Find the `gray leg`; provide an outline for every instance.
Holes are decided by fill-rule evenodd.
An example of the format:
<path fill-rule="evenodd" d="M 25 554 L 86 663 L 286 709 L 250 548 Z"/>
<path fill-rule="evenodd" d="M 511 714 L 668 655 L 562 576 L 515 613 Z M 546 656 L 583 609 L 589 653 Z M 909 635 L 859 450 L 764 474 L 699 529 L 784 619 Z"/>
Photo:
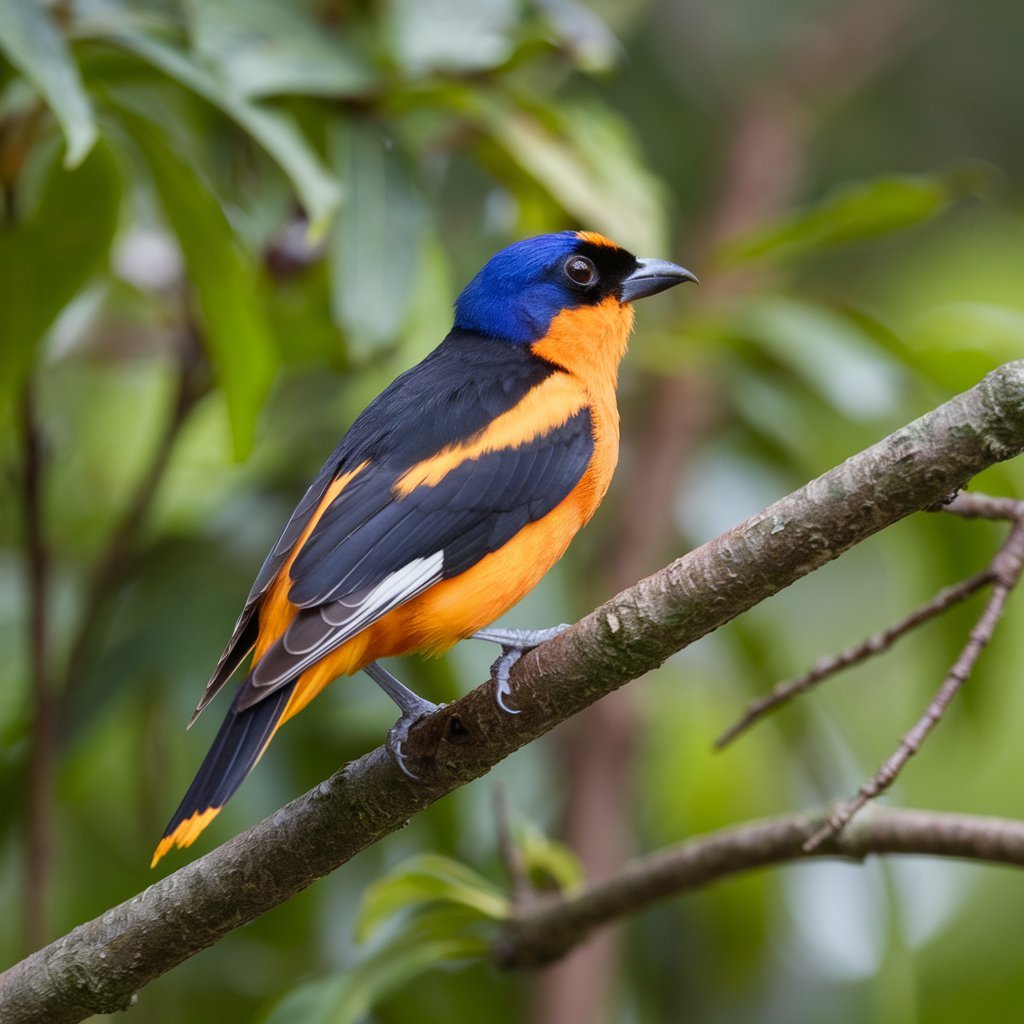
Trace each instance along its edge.
<path fill-rule="evenodd" d="M 398 679 L 376 662 L 371 662 L 362 669 L 397 705 L 403 714 L 388 733 L 386 744 L 403 773 L 411 779 L 417 779 L 416 775 L 407 768 L 402 751 L 402 745 L 407 738 L 410 730 L 421 719 L 437 711 L 439 706 L 422 698 L 403 684 Z"/>
<path fill-rule="evenodd" d="M 493 664 L 491 670 L 496 687 L 496 702 L 504 712 L 516 715 L 519 711 L 506 706 L 505 699 L 510 693 L 509 678 L 510 669 L 525 653 L 559 635 L 570 627 L 568 623 L 546 629 L 528 630 L 497 628 L 488 628 L 472 634 L 471 638 L 497 643 L 502 647 L 502 654 Z"/>

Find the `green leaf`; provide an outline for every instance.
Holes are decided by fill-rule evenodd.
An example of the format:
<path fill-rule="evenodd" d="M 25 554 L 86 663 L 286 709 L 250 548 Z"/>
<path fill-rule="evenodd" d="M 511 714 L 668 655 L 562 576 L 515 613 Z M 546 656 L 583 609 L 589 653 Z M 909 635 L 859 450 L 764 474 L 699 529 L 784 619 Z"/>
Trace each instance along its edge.
<path fill-rule="evenodd" d="M 601 107 L 582 105 L 545 112 L 544 119 L 530 112 L 478 97 L 477 110 L 491 136 L 502 146 L 508 157 L 547 191 L 559 205 L 588 229 L 595 229 L 641 255 L 664 255 L 668 250 L 662 187 L 644 165 L 625 122 Z"/>
<path fill-rule="evenodd" d="M 517 0 L 391 0 L 388 6 L 392 43 L 397 61 L 409 76 L 422 76 L 438 71 L 460 74 L 484 71 L 500 66 L 512 55 L 519 11 Z"/>
<path fill-rule="evenodd" d="M 768 298 L 751 304 L 742 312 L 737 327 L 806 384 L 812 391 L 846 418 L 869 421 L 898 413 L 902 400 L 903 370 L 895 359 L 853 320 L 825 307 L 781 298 Z"/>
<path fill-rule="evenodd" d="M 413 933 L 395 941 L 341 975 L 317 980 L 300 987 L 284 998 L 266 1017 L 264 1024 L 356 1024 L 375 1006 L 419 975 L 441 963 L 476 958 L 487 952 L 487 942 L 471 936 L 428 938 Z"/>
<path fill-rule="evenodd" d="M 494 936 L 480 925 L 490 922 L 474 909 L 455 903 L 442 903 L 420 908 L 371 953 L 341 974 L 307 983 L 291 993 L 270 1012 L 266 1024 L 356 1024 L 375 1006 L 419 975 L 444 963 L 480 958 L 488 955 Z"/>
<path fill-rule="evenodd" d="M 819 202 L 786 215 L 766 227 L 727 242 L 718 255 L 725 263 L 734 264 L 763 260 L 791 259 L 819 249 L 878 237 L 919 224 L 941 213 L 959 197 L 981 191 L 991 177 L 989 170 L 981 165 L 972 163 L 958 166 L 946 173 L 932 176 L 883 176 L 867 181 L 844 185 L 832 191 Z"/>
<path fill-rule="evenodd" d="M 98 136 L 90 101 L 84 90 L 78 68 L 60 31 L 50 14 L 38 0 L 0 0 L 0 48 L 12 63 L 37 89 L 61 125 L 67 144 L 64 166 L 68 169 L 76 168 L 91 150 Z"/>
<path fill-rule="evenodd" d="M 115 163 L 107 147 L 99 144 L 76 169 L 69 171 L 54 164 L 44 182 L 34 211 L 22 223 L 0 223 L 0 362 L 0 382 L 7 397 L 17 392 L 30 370 L 38 344 L 57 317 L 105 261 L 117 225 L 122 183 Z"/>
<path fill-rule="evenodd" d="M 326 1024 L 330 1019 L 333 1010 L 344 997 L 347 979 L 345 974 L 335 974 L 325 977 L 320 977 L 298 985 L 277 1002 L 272 1007 L 261 1019 L 263 1024 Z"/>
<path fill-rule="evenodd" d="M 517 829 L 516 840 L 521 852 L 524 867 L 533 886 L 543 891 L 552 890 L 566 892 L 579 887 L 583 880 L 583 871 L 579 859 L 568 846 L 547 836 L 531 823 L 523 822 Z"/>
<path fill-rule="evenodd" d="M 259 291 L 256 269 L 240 245 L 219 203 L 193 169 L 179 157 L 157 128 L 141 118 L 122 111 L 121 118 L 149 166 L 167 220 L 179 241 L 190 281 L 197 291 L 203 320 L 203 340 L 216 367 L 218 381 L 225 394 L 235 457 L 241 460 L 250 450 L 256 419 L 268 392 L 276 365 L 276 351 Z"/>
<path fill-rule="evenodd" d="M 252 103 L 193 60 L 190 55 L 143 34 L 121 30 L 103 37 L 110 42 L 134 54 L 218 108 L 252 136 L 278 164 L 290 180 L 308 217 L 313 235 L 321 235 L 327 228 L 340 200 L 340 190 L 336 181 L 324 167 L 306 139 L 285 114 Z"/>
<path fill-rule="evenodd" d="M 395 150 L 393 140 L 369 125 L 356 121 L 337 121 L 331 136 L 332 160 L 352 199 L 343 204 L 331 237 L 332 311 L 335 321 L 346 332 L 349 348 L 356 359 L 394 341 L 404 318 L 418 275 L 426 225 L 426 207 L 408 162 Z"/>
<path fill-rule="evenodd" d="M 503 920 L 510 912 L 509 900 L 483 876 L 455 860 L 437 855 L 422 855 L 405 862 L 366 891 L 355 925 L 356 938 L 362 941 L 384 921 L 401 911 L 416 908 L 428 903 L 448 903 L 463 907 L 488 920 Z"/>
<path fill-rule="evenodd" d="M 310 3 L 297 0 L 284 4 L 277 0 L 189 0 L 187 6 L 196 53 L 221 70 L 230 92 L 249 98 L 283 94 L 298 94 L 331 97 L 349 97 L 364 93 L 375 86 L 377 77 L 367 62 L 353 46 L 318 20 Z"/>
<path fill-rule="evenodd" d="M 945 386 L 954 389 L 963 389 L 1002 363 L 1019 358 L 1024 348 L 1024 312 L 1009 307 L 977 302 L 959 302 L 942 306 L 932 311 L 915 326 L 909 340 L 924 372 Z"/>

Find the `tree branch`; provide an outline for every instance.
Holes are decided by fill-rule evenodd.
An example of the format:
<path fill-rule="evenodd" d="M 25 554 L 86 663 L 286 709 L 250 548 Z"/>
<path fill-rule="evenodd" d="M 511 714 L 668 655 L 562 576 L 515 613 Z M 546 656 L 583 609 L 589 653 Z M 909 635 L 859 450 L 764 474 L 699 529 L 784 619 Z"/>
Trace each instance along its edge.
<path fill-rule="evenodd" d="M 666 658 L 890 524 L 946 498 L 980 470 L 1024 451 L 1024 360 L 991 372 L 979 385 L 919 419 L 607 602 L 559 637 L 521 659 L 513 671 L 511 703 L 522 711 L 513 717 L 499 712 L 487 683 L 428 718 L 412 732 L 405 754 L 420 779 L 410 783 L 383 748 L 376 749 L 246 832 L 24 960 L 0 976 L 0 1018 L 7 1024 L 72 1022 L 125 1007 L 138 988 L 346 862 L 359 851 L 402 826 L 408 817 L 487 771 L 506 756 L 607 693 L 661 664 Z"/>
<path fill-rule="evenodd" d="M 821 658 L 802 676 L 776 684 L 769 693 L 751 702 L 738 720 L 715 740 L 715 748 L 724 749 L 768 714 L 835 675 L 889 650 L 898 639 L 968 598 L 992 582 L 991 572 L 986 569 L 942 590 L 930 601 L 919 607 L 896 623 L 838 654 Z"/>
<path fill-rule="evenodd" d="M 92 647 L 103 633 L 103 623 L 112 599 L 133 570 L 140 536 L 174 450 L 178 437 L 192 410 L 207 389 L 201 344 L 195 324 L 186 324 L 180 344 L 175 390 L 167 420 L 151 454 L 150 461 L 141 475 L 121 516 L 112 530 L 106 547 L 98 558 L 87 581 L 82 602 L 82 614 L 70 645 L 60 696 L 64 700 L 70 697 L 80 677 L 82 666 L 88 662 Z"/>
<path fill-rule="evenodd" d="M 1019 577 L 1018 553 L 1021 539 L 1012 533 L 985 569 L 940 591 L 934 598 L 891 626 L 839 654 L 821 658 L 804 675 L 776 684 L 769 693 L 751 702 L 738 720 L 716 739 L 715 746 L 722 750 L 768 714 L 835 675 L 887 651 L 903 636 L 967 599 L 981 589 L 1012 577 L 1008 590 L 1013 589 Z M 975 494 L 961 494 L 940 510 L 969 519 L 1009 520 L 1018 524 L 1024 521 L 1024 502 Z M 1007 594 L 998 599 L 1004 602 Z"/>
<path fill-rule="evenodd" d="M 990 642 L 1009 595 L 1018 584 L 1024 569 L 1024 521 L 1019 520 L 992 563 L 993 589 L 982 615 L 970 633 L 966 644 L 924 712 L 914 725 L 901 739 L 897 749 L 849 801 L 839 804 L 818 831 L 807 840 L 806 848 L 809 852 L 840 830 L 869 802 L 889 788 L 910 759 L 942 718 L 953 699 L 967 681 L 982 651 Z"/>
<path fill-rule="evenodd" d="M 875 807 L 810 851 L 806 844 L 825 822 L 828 812 L 821 815 L 791 814 L 721 830 L 635 860 L 613 878 L 592 884 L 570 897 L 555 897 L 527 906 L 509 921 L 491 948 L 497 964 L 507 968 L 539 967 L 560 957 L 586 939 L 593 930 L 659 902 L 752 869 L 815 857 L 838 857 L 861 861 L 873 854 L 936 855 L 1024 867 L 1024 822 L 968 815 Z"/>

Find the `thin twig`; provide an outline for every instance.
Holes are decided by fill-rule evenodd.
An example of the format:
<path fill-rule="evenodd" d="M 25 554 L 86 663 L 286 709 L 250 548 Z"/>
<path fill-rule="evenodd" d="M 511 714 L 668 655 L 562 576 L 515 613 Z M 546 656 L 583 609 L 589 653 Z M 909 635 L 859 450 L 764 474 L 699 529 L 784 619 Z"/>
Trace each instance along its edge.
<path fill-rule="evenodd" d="M 130 569 L 139 534 L 182 426 L 206 386 L 201 381 L 201 348 L 191 328 L 180 354 L 180 370 L 170 417 L 150 462 L 88 581 L 81 618 L 72 641 L 63 680 L 51 678 L 49 659 L 48 598 L 49 556 L 45 539 L 43 500 L 44 451 L 30 384 L 26 391 L 23 406 L 23 455 L 22 492 L 29 613 L 28 623 L 33 705 L 30 750 L 28 832 L 26 851 L 24 913 L 24 942 L 27 953 L 45 942 L 46 905 L 54 843 L 54 791 L 58 740 L 64 703 L 74 686 L 110 600 Z"/>
<path fill-rule="evenodd" d="M 822 819 L 803 812 L 749 822 L 692 838 L 672 847 L 633 859 L 613 876 L 589 883 L 578 891 L 545 900 L 523 910 L 507 922 L 492 945 L 492 956 L 500 966 L 511 969 L 532 968 L 550 963 L 579 946 L 596 930 L 664 901 L 757 868 L 802 861 L 810 857 L 834 857 L 860 861 L 874 854 L 926 855 L 951 857 L 1024 867 L 1024 822 L 978 816 L 875 806 L 844 831 L 809 852 L 804 843 Z"/>
<path fill-rule="evenodd" d="M 808 852 L 841 829 L 868 802 L 886 790 L 942 718 L 949 704 L 967 679 L 983 649 L 989 643 L 1009 595 L 1018 583 L 1024 567 L 1024 502 L 974 493 L 960 493 L 951 501 L 936 508 L 966 518 L 1014 521 L 1015 526 L 986 569 L 944 590 L 896 624 L 836 656 L 821 659 L 802 677 L 778 684 L 769 694 L 751 703 L 739 720 L 715 741 L 720 750 L 771 711 L 841 671 L 886 651 L 901 637 L 990 584 L 994 589 L 965 647 L 922 716 L 902 739 L 896 751 L 850 800 L 837 806 L 825 824 L 805 843 Z"/>
<path fill-rule="evenodd" d="M 263 822 L 0 974 L 0 1018 L 6 1024 L 73 1024 L 95 1013 L 124 1008 L 145 984 L 307 886 L 406 823 L 410 816 L 471 780 L 605 694 L 652 670 L 669 656 L 891 524 L 942 499 L 986 467 L 1024 452 L 1024 364 L 1024 360 L 999 368 L 974 387 L 610 600 L 556 639 L 531 652 L 514 667 L 511 678 L 517 716 L 503 715 L 495 704 L 490 681 L 423 721 L 410 733 L 407 756 L 421 778 L 412 786 L 383 747 L 352 763 Z"/>
<path fill-rule="evenodd" d="M 1014 522 L 1024 518 L 1024 501 L 1003 497 L 997 497 L 975 492 L 961 491 L 949 502 L 939 507 L 939 511 L 970 519 L 1004 520 Z"/>
<path fill-rule="evenodd" d="M 29 613 L 27 623 L 33 709 L 30 746 L 28 834 L 26 848 L 26 883 L 24 899 L 24 940 L 26 951 L 37 948 L 45 938 L 46 905 L 53 848 L 53 785 L 57 724 L 57 708 L 49 674 L 48 651 L 49 634 L 48 619 L 49 555 L 46 545 L 43 503 L 44 471 L 44 446 L 36 416 L 31 379 L 26 386 L 22 405 L 23 461 L 21 488 L 24 528 L 26 585 L 29 596 Z"/>
<path fill-rule="evenodd" d="M 752 702 L 737 721 L 715 740 L 715 748 L 723 749 L 769 713 L 820 683 L 844 670 L 886 651 L 900 638 L 993 582 L 992 566 L 940 592 L 932 600 L 916 609 L 901 621 L 837 655 L 819 659 L 808 672 L 797 678 L 777 684 L 769 694 Z"/>
<path fill-rule="evenodd" d="M 533 893 L 521 852 L 512 835 L 507 789 L 504 783 L 499 781 L 495 786 L 493 796 L 493 806 L 496 824 L 498 852 L 509 880 L 511 901 L 514 908 L 519 908 L 528 902 Z"/>
<path fill-rule="evenodd" d="M 996 579 L 998 553 L 986 569 L 941 591 L 930 601 L 911 612 L 906 618 L 839 654 L 819 659 L 803 676 L 776 684 L 770 693 L 750 703 L 740 718 L 715 740 L 715 748 L 723 749 L 769 713 L 829 678 L 874 656 L 884 653 L 901 637 L 966 599 Z M 936 506 L 936 510 L 971 519 L 1006 520 L 1015 522 L 1024 518 L 1024 502 L 977 493 L 961 492 L 949 502 Z"/>
<path fill-rule="evenodd" d="M 1024 518 L 1016 523 L 992 564 L 993 591 L 980 618 L 971 632 L 967 643 L 922 716 L 901 740 L 897 749 L 859 790 L 853 799 L 838 806 L 825 823 L 804 845 L 805 851 L 811 852 L 822 842 L 841 830 L 862 807 L 890 787 L 906 764 L 942 718 L 950 703 L 969 677 L 982 651 L 990 641 L 1009 595 L 1019 582 L 1024 566 Z"/>
<path fill-rule="evenodd" d="M 134 556 L 143 525 L 168 465 L 178 436 L 191 411 L 207 389 L 202 377 L 202 350 L 194 328 L 188 327 L 180 352 L 175 394 L 169 416 L 146 469 L 139 480 L 122 516 L 113 529 L 105 549 L 96 562 L 85 588 L 81 617 L 69 648 L 62 690 L 64 700 L 72 692 L 101 630 L 101 624 L 111 599 L 132 569 Z"/>

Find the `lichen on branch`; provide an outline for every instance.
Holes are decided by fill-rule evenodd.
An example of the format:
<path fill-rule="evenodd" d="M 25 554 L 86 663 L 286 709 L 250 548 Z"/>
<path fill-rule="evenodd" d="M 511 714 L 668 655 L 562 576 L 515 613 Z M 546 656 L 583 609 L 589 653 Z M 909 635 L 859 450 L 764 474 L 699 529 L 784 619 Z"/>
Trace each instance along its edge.
<path fill-rule="evenodd" d="M 523 658 L 513 670 L 510 703 L 522 712 L 514 717 L 498 711 L 488 682 L 427 719 L 412 732 L 405 755 L 420 779 L 408 780 L 382 747 L 366 755 L 262 822 L 0 974 L 0 1019 L 7 1024 L 60 1024 L 123 1008 L 142 986 L 340 866 L 364 848 L 401 827 L 411 815 L 484 773 L 505 757 L 612 690 L 656 667 L 666 658 L 892 523 L 944 500 L 984 468 L 1024 451 L 1024 361 L 1001 366 L 977 385 L 605 603 L 565 633 Z"/>

